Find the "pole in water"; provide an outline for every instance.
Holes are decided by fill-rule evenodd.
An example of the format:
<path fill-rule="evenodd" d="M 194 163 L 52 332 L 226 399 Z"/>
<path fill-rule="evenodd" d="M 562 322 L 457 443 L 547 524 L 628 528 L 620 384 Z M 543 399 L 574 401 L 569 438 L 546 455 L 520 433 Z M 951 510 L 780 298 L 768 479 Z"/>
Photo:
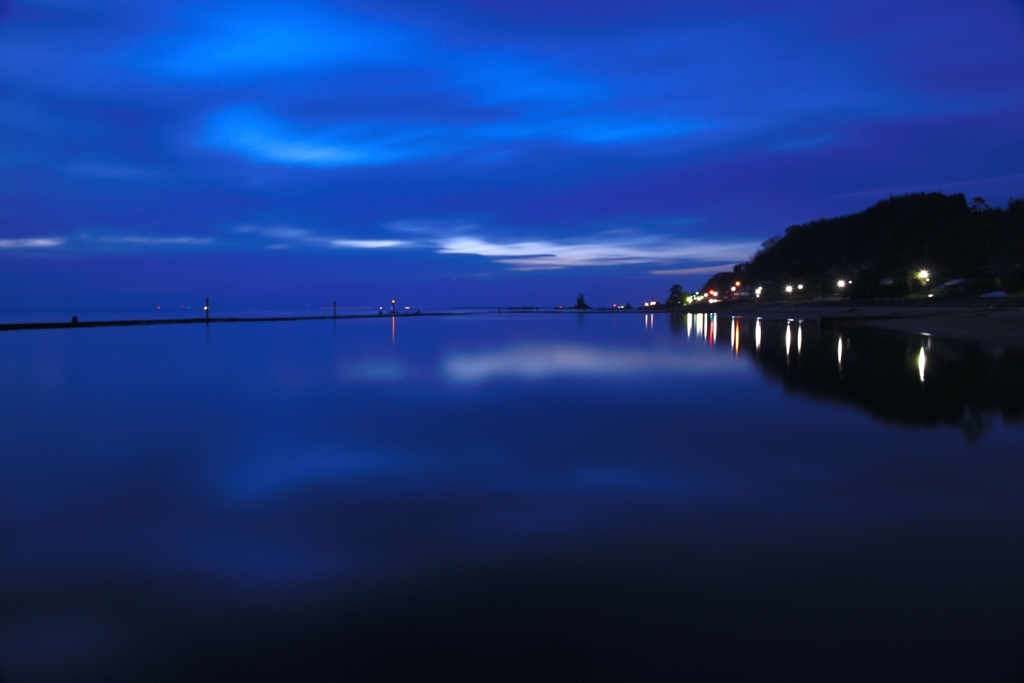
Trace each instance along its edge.
<path fill-rule="evenodd" d="M 204 307 L 205 315 L 206 320 L 209 320 L 210 316 L 209 309 L 209 298 L 206 298 Z"/>
<path fill-rule="evenodd" d="M 393 299 L 391 301 L 391 314 L 394 315 L 395 311 L 395 305 L 396 301 L 397 300 Z"/>

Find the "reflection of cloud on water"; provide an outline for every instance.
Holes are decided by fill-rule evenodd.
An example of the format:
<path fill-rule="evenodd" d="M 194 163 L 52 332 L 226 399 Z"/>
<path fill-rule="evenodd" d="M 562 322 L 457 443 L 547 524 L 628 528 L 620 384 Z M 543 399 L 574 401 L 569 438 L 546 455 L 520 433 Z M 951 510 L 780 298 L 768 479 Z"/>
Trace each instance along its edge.
<path fill-rule="evenodd" d="M 475 383 L 501 377 L 536 380 L 560 376 L 574 376 L 600 378 L 621 378 L 641 375 L 719 373 L 739 368 L 730 358 L 711 355 L 682 354 L 677 351 L 636 349 L 628 350 L 602 349 L 576 345 L 548 345 L 524 347 L 493 352 L 455 354 L 446 359 L 442 367 L 443 374 L 451 381 L 463 383 Z"/>
<path fill-rule="evenodd" d="M 618 492 L 636 493 L 667 494 L 693 499 L 736 496 L 750 491 L 752 487 L 749 483 L 741 479 L 718 474 L 672 471 L 650 471 L 612 467 L 586 468 L 576 471 L 571 478 L 571 485 L 581 491 L 604 494 L 612 494 Z"/>
<path fill-rule="evenodd" d="M 374 359 L 352 364 L 342 369 L 342 376 L 348 379 L 375 381 L 395 381 L 403 378 L 406 374 L 402 365 L 394 361 L 385 359 Z"/>
<path fill-rule="evenodd" d="M 228 496 L 238 502 L 246 502 L 266 499 L 311 485 L 335 487 L 375 475 L 386 475 L 400 466 L 409 467 L 390 455 L 328 452 L 314 452 L 270 458 L 237 472 L 227 479 Z"/>

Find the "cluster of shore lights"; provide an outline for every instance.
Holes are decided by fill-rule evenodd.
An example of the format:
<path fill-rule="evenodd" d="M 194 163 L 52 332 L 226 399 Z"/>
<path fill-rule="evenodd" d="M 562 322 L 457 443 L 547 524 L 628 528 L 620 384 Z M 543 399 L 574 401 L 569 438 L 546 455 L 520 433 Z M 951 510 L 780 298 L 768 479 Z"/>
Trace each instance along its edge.
<path fill-rule="evenodd" d="M 845 288 L 847 285 L 852 284 L 852 280 L 845 280 L 841 279 L 837 281 L 837 286 L 840 290 Z"/>
<path fill-rule="evenodd" d="M 785 285 L 785 292 L 788 294 L 792 294 L 794 290 L 794 285 Z M 796 287 L 797 290 L 804 290 L 804 285 L 799 283 Z"/>
<path fill-rule="evenodd" d="M 650 302 L 646 302 L 642 305 L 645 307 L 651 307 L 659 305 L 657 301 L 652 301 Z"/>

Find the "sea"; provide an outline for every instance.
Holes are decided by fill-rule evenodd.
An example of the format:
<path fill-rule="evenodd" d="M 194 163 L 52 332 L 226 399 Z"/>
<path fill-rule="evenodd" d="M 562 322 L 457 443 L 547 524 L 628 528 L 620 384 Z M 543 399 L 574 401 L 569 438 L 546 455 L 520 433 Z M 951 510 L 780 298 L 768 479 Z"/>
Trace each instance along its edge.
<path fill-rule="evenodd" d="M 0 331 L 0 682 L 80 681 L 1024 681 L 1024 349 L 829 325 L 813 320 L 772 320 L 711 314 L 464 311 L 456 315 L 385 315 L 362 319 Z"/>

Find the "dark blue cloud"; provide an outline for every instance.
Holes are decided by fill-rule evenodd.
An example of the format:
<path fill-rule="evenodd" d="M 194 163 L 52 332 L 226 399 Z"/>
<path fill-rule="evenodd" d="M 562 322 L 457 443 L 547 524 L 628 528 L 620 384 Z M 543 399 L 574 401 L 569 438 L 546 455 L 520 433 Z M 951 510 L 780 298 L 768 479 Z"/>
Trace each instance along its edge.
<path fill-rule="evenodd" d="M 674 276 L 657 273 L 701 271 L 709 262 L 679 245 L 712 244 L 729 258 L 793 222 L 855 210 L 893 192 L 930 188 L 981 194 L 996 202 L 1024 193 L 1024 18 L 1018 2 L 861 3 L 637 2 L 542 3 L 445 1 L 427 6 L 402 0 L 386 2 L 207 3 L 27 0 L 9 5 L 0 28 L 0 259 L 90 271 L 92 259 L 128 271 L 131 259 L 221 258 L 238 276 L 262 252 L 324 251 L 371 292 L 413 268 L 422 283 L 443 281 L 437 303 L 455 296 L 463 276 L 503 273 L 539 257 L 609 291 L 633 288 L 637 300 L 658 293 Z M 395 233 L 394 224 L 473 225 L 470 251 L 448 249 L 452 235 L 414 239 Z M 305 281 L 293 260 L 282 256 L 261 281 Z M 658 259 L 638 256 L 637 245 L 670 245 Z M 302 239 L 270 239 L 272 229 L 298 231 Z M 544 253 L 524 254 L 530 245 L 546 245 Z M 309 295 L 323 284 L 309 279 Z"/>

